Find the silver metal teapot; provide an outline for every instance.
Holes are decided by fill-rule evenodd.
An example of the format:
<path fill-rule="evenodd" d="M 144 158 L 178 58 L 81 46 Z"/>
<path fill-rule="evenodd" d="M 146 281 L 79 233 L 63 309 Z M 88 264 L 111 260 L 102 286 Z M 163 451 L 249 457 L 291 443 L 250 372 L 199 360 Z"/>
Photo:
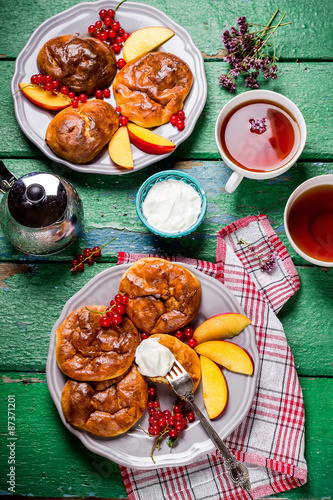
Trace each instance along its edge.
<path fill-rule="evenodd" d="M 18 179 L 6 168 L 0 159 L 0 191 L 4 194 L 0 207 L 0 223 L 4 233 L 9 240 L 16 248 L 25 253 L 35 255 L 47 255 L 61 251 L 73 242 L 81 231 L 83 223 L 83 208 L 81 200 L 75 188 L 67 181 L 54 174 L 39 172 L 30 173 Z"/>

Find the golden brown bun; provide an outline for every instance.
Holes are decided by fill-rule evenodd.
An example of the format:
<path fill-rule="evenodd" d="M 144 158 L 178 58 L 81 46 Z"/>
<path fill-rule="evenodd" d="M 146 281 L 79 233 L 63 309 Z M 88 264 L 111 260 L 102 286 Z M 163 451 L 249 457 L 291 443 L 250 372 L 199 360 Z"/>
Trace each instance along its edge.
<path fill-rule="evenodd" d="M 183 107 L 183 102 L 190 90 L 193 82 L 193 76 L 189 67 L 185 62 L 175 55 L 162 52 L 152 52 L 139 57 L 128 63 L 118 72 L 114 80 L 113 89 L 117 105 L 121 106 L 122 115 L 128 116 L 129 120 L 143 127 L 150 128 L 169 122 L 171 116 Z"/>
<path fill-rule="evenodd" d="M 148 399 L 148 387 L 145 378 L 140 374 L 135 365 L 133 365 L 120 381 L 109 380 L 103 383 L 93 383 L 79 382 L 72 380 L 68 380 L 63 390 L 62 397 L 62 409 L 67 422 L 99 436 L 106 437 L 116 436 L 129 430 L 143 414 L 146 408 Z"/>
<path fill-rule="evenodd" d="M 144 332 L 151 333 L 170 333 L 186 325 L 196 316 L 200 305 L 201 297 L 201 287 L 197 278 L 186 268 L 163 259 L 148 257 L 135 262 L 124 274 L 119 284 L 119 292 L 127 294 L 129 299 L 126 309 L 126 313 L 137 327 Z"/>
<path fill-rule="evenodd" d="M 119 116 L 109 103 L 96 99 L 79 105 L 78 108 L 68 107 L 59 112 L 52 120 L 48 126 L 46 133 L 45 139 L 48 145 L 56 155 L 74 163 L 86 163 L 92 160 L 103 148 L 111 139 L 113 135 L 119 127 Z"/>
<path fill-rule="evenodd" d="M 201 365 L 200 360 L 196 352 L 186 344 L 181 341 L 177 338 L 171 335 L 163 334 L 155 334 L 149 338 L 157 338 L 160 344 L 166 347 L 172 352 L 176 359 L 183 367 L 192 378 L 194 383 L 194 392 L 199 384 L 201 377 Z M 150 379 L 154 382 L 164 383 L 170 385 L 165 377 L 155 377 Z"/>
<path fill-rule="evenodd" d="M 59 367 L 66 376 L 81 381 L 102 381 L 120 376 L 128 370 L 134 360 L 136 348 L 139 344 L 139 338 L 138 331 L 130 320 L 126 316 L 120 325 L 112 325 L 107 328 L 102 327 L 99 322 L 100 314 L 90 312 L 83 307 L 72 312 L 57 329 L 57 337 L 56 356 Z M 104 311 L 108 308 L 103 306 L 89 306 L 89 310 Z"/>
<path fill-rule="evenodd" d="M 83 93 L 89 95 L 93 93 L 97 90 L 109 86 L 117 70 L 115 54 L 110 46 L 102 41 L 92 37 L 84 38 L 72 35 L 65 35 L 53 38 L 44 44 L 37 56 L 37 63 L 39 70 L 42 74 L 49 74 L 71 90 L 78 94 Z"/>

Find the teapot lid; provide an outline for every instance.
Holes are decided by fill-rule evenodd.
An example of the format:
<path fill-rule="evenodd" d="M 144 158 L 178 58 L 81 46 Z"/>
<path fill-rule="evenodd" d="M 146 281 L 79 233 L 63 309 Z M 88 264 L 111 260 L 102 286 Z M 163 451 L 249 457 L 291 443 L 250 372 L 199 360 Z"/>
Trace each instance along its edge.
<path fill-rule="evenodd" d="M 58 222 L 64 215 L 67 205 L 67 192 L 65 187 L 58 176 L 48 173 L 41 173 L 38 172 L 25 175 L 16 181 L 11 188 L 8 195 L 8 208 L 11 215 L 15 220 L 23 226 L 31 228 L 43 228 Z"/>

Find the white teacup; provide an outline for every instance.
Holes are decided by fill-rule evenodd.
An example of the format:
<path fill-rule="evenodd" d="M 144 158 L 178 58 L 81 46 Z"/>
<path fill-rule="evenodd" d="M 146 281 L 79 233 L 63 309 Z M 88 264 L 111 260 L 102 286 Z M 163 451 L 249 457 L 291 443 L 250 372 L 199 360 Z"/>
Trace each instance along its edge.
<path fill-rule="evenodd" d="M 281 175 L 294 165 L 304 149 L 306 138 L 306 125 L 302 114 L 296 105 L 292 101 L 281 94 L 272 91 L 264 90 L 252 90 L 237 96 L 230 100 L 222 109 L 217 120 L 215 130 L 215 138 L 218 149 L 224 162 L 234 171 L 226 184 L 225 189 L 228 193 L 232 193 L 238 186 L 244 177 L 260 180 L 272 178 Z M 291 113 L 299 125 L 300 137 L 297 150 L 293 157 L 284 165 L 277 169 L 266 172 L 258 172 L 244 169 L 232 162 L 225 152 L 221 143 L 221 129 L 224 119 L 236 108 L 242 104 L 251 101 L 262 101 L 260 100 L 268 101 L 281 106 Z"/>
<path fill-rule="evenodd" d="M 300 195 L 301 195 L 312 188 L 325 185 L 333 185 L 333 174 L 329 174 L 325 175 L 322 175 L 311 178 L 299 185 L 290 196 L 285 207 L 284 216 L 284 225 L 286 234 L 291 245 L 298 254 L 310 263 L 320 266 L 327 267 L 333 267 L 333 261 L 322 260 L 322 246 L 325 245 L 325 250 L 333 256 L 333 244 L 332 237 L 330 241 L 324 241 L 322 245 L 318 245 L 318 251 L 316 256 L 317 258 L 309 255 L 299 248 L 292 237 L 290 229 L 288 225 L 288 219 L 291 208 Z"/>

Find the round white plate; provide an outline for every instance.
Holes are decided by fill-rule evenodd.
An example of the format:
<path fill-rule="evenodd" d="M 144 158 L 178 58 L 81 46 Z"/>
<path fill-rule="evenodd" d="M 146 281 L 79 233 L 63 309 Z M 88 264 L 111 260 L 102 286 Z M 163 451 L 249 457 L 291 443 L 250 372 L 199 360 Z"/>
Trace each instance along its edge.
<path fill-rule="evenodd" d="M 191 463 L 201 455 L 213 451 L 214 446 L 198 420 L 190 424 L 179 440 L 177 446 L 171 451 L 164 441 L 160 451 L 154 450 L 155 465 L 151 460 L 150 453 L 154 438 L 149 436 L 140 428 L 139 423 L 146 431 L 148 427 L 148 414 L 147 410 L 137 424 L 128 432 L 115 438 L 101 438 L 68 424 L 65 419 L 61 407 L 61 394 L 67 378 L 60 370 L 56 361 L 56 331 L 59 326 L 72 311 L 85 305 L 107 305 L 117 292 L 121 277 L 131 264 L 125 264 L 113 267 L 97 275 L 90 281 L 66 303 L 60 316 L 52 330 L 46 368 L 46 376 L 50 393 L 58 410 L 61 420 L 68 430 L 78 437 L 88 449 L 117 463 L 131 468 L 148 469 L 170 466 L 179 466 Z M 242 346 L 251 354 L 255 366 L 254 375 L 250 377 L 223 369 L 229 389 L 229 400 L 226 408 L 222 415 L 211 423 L 222 439 L 226 438 L 241 422 L 249 411 L 255 393 L 257 374 L 259 370 L 259 357 L 256 345 L 254 328 L 250 325 L 231 341 Z M 234 312 L 245 314 L 236 299 L 228 289 L 218 281 L 187 265 L 178 263 L 189 270 L 199 279 L 202 289 L 202 299 L 198 315 L 191 325 L 195 327 L 210 317 L 219 313 Z M 173 391 L 162 384 L 157 384 L 157 389 L 162 410 L 171 409 L 176 397 Z M 195 394 L 195 400 L 200 409 L 206 414 L 202 396 L 201 382 Z"/>
<path fill-rule="evenodd" d="M 37 55 L 43 44 L 53 37 L 68 34 L 78 34 L 82 36 L 89 36 L 87 27 L 99 19 L 99 11 L 103 8 L 115 8 L 118 2 L 114 0 L 101 0 L 93 3 L 84 2 L 74 6 L 67 10 L 52 17 L 41 24 L 34 32 L 16 60 L 15 68 L 11 86 L 14 102 L 15 113 L 19 126 L 29 139 L 52 160 L 63 164 L 74 170 L 86 173 L 96 173 L 110 175 L 118 175 L 133 172 L 164 159 L 172 153 L 164 155 L 149 155 L 132 146 L 132 150 L 134 161 L 134 170 L 123 169 L 116 166 L 110 158 L 106 148 L 88 164 L 74 164 L 55 155 L 45 142 L 45 133 L 48 125 L 56 113 L 38 107 L 25 98 L 21 92 L 17 92 L 19 82 L 29 82 L 32 75 L 38 73 L 36 60 Z M 149 26 L 163 26 L 171 29 L 176 33 L 173 37 L 161 46 L 161 50 L 175 54 L 185 61 L 190 67 L 194 77 L 193 86 L 184 103 L 184 109 L 186 116 L 186 128 L 181 132 L 169 123 L 163 125 L 153 130 L 175 143 L 176 147 L 190 136 L 206 102 L 207 92 L 207 85 L 202 54 L 195 45 L 189 33 L 161 11 L 153 7 L 139 3 L 127 2 L 118 7 L 115 18 L 126 31 L 130 33 L 138 29 Z M 111 91 L 112 98 L 105 100 L 115 107 L 115 100 Z M 120 53 L 117 58 L 122 57 Z"/>

